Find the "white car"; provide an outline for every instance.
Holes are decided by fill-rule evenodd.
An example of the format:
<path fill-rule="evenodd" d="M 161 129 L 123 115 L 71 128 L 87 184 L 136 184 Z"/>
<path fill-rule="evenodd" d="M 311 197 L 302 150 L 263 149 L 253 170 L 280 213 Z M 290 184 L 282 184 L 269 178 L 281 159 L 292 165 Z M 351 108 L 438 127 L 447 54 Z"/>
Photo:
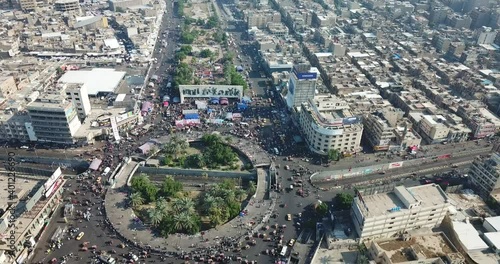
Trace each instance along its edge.
<path fill-rule="evenodd" d="M 27 146 L 21 146 L 20 149 L 29 149 L 29 147 Z"/>

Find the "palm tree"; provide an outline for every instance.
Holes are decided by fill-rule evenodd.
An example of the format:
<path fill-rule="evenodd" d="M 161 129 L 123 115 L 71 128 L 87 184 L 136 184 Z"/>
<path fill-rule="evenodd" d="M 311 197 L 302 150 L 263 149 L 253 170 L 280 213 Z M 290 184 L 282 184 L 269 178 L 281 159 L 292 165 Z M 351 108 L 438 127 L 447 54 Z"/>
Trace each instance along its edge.
<path fill-rule="evenodd" d="M 154 227 L 158 226 L 161 222 L 164 216 L 164 212 L 155 207 L 156 208 L 150 208 L 148 211 L 149 218 L 151 222 L 151 223 Z"/>
<path fill-rule="evenodd" d="M 200 230 L 197 222 L 195 216 L 184 211 L 174 215 L 173 220 L 173 226 L 175 230 L 182 232 L 193 233 L 193 231 L 196 232 L 196 230 Z"/>
<path fill-rule="evenodd" d="M 166 213 L 167 209 L 167 205 L 168 205 L 166 201 L 163 197 L 160 197 L 156 202 L 155 206 L 156 210 L 159 210 L 161 212 Z"/>
<path fill-rule="evenodd" d="M 240 203 L 248 196 L 246 195 L 248 195 L 246 191 L 240 188 L 235 190 L 235 194 L 236 200 L 237 198 Z"/>
<path fill-rule="evenodd" d="M 253 195 L 256 191 L 256 185 L 254 181 L 250 181 L 249 184 L 247 191 L 249 195 Z"/>
<path fill-rule="evenodd" d="M 134 192 L 130 197 L 131 203 L 133 207 L 139 206 L 144 204 L 144 199 L 139 192 Z"/>
<path fill-rule="evenodd" d="M 194 202 L 191 198 L 187 197 L 182 197 L 184 198 L 179 198 L 174 200 L 172 204 L 172 208 L 173 208 L 175 212 L 179 213 L 181 212 L 185 212 L 191 214 L 195 212 L 195 206 Z"/>
<path fill-rule="evenodd" d="M 209 212 L 209 216 L 210 222 L 213 226 L 217 226 L 223 223 L 224 223 L 225 219 L 224 218 L 224 214 L 223 210 L 219 207 L 212 207 Z"/>
<path fill-rule="evenodd" d="M 201 207 L 203 212 L 208 213 L 211 207 L 214 205 L 215 201 L 215 197 L 207 193 L 208 194 L 205 194 L 203 198 L 201 203 Z"/>
<path fill-rule="evenodd" d="M 169 142 L 163 145 L 163 151 L 168 154 L 172 155 L 177 159 L 179 154 L 185 152 L 189 145 L 187 141 L 178 137 L 179 136 L 173 136 L 171 137 Z"/>

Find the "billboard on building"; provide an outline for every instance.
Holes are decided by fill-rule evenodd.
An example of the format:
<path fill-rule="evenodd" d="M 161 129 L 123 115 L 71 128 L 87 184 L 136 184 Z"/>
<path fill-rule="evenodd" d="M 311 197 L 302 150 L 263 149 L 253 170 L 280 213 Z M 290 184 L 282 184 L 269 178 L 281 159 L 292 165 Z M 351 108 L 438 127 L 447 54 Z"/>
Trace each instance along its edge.
<path fill-rule="evenodd" d="M 59 166 L 58 168 L 45 183 L 44 186 L 45 191 L 47 192 L 54 184 L 60 177 L 62 174 L 61 168 Z"/>
<path fill-rule="evenodd" d="M 293 95 L 295 91 L 295 84 L 294 80 L 291 80 L 289 83 L 288 91 Z"/>
<path fill-rule="evenodd" d="M 45 189 L 40 187 L 37 191 L 25 204 L 26 210 L 29 211 L 33 208 L 36 203 L 38 202 L 45 192 Z"/>
<path fill-rule="evenodd" d="M 361 119 L 358 117 L 354 116 L 352 117 L 345 118 L 342 120 L 343 124 L 344 125 L 351 125 L 361 123 Z"/>
<path fill-rule="evenodd" d="M 62 179 L 59 179 L 46 191 L 45 196 L 46 198 L 50 197 L 54 192 L 56 190 L 57 190 L 62 183 L 63 182 Z"/>
<path fill-rule="evenodd" d="M 243 95 L 243 86 L 239 85 L 180 85 L 179 90 L 181 97 L 181 104 L 185 97 L 192 98 L 209 98 L 213 97 L 218 98 L 218 97 L 237 98 L 241 98 Z"/>
<path fill-rule="evenodd" d="M 309 72 L 305 73 L 296 73 L 297 78 L 300 80 L 310 80 L 317 79 L 317 73 L 313 72 Z"/>
<path fill-rule="evenodd" d="M 403 161 L 399 161 L 401 162 L 396 162 L 390 163 L 388 169 L 394 169 L 403 167 Z"/>
<path fill-rule="evenodd" d="M 119 114 L 120 115 L 116 116 L 116 120 L 118 123 L 131 117 L 135 115 L 134 114 L 131 110 L 130 112 Z"/>

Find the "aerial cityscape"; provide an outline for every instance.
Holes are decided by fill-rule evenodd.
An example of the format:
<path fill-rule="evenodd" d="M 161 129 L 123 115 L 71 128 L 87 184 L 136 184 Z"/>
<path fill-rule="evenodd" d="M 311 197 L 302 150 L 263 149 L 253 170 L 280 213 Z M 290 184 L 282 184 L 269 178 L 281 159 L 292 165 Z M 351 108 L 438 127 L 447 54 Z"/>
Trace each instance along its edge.
<path fill-rule="evenodd" d="M 0 153 L 3 166 L 0 172 L 0 264 L 226 263 L 327 264 L 334 263 L 363 264 L 494 264 L 500 263 L 500 0 L 129 0 L 0 0 Z"/>

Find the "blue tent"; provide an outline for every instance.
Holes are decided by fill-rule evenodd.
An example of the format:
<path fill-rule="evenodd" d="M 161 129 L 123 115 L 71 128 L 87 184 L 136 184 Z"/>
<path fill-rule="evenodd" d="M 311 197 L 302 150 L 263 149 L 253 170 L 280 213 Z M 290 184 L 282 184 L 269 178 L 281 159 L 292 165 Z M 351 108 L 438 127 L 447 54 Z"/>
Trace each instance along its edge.
<path fill-rule="evenodd" d="M 185 119 L 200 119 L 199 114 L 195 113 L 188 113 L 190 114 L 186 114 L 184 115 Z"/>
<path fill-rule="evenodd" d="M 241 111 L 243 111 L 247 109 L 248 107 L 248 105 L 243 103 L 238 103 L 237 105 L 237 109 Z"/>
<path fill-rule="evenodd" d="M 243 103 L 248 104 L 252 102 L 250 97 L 245 96 L 241 98 L 241 103 Z"/>

